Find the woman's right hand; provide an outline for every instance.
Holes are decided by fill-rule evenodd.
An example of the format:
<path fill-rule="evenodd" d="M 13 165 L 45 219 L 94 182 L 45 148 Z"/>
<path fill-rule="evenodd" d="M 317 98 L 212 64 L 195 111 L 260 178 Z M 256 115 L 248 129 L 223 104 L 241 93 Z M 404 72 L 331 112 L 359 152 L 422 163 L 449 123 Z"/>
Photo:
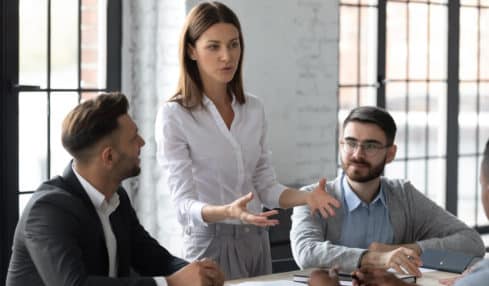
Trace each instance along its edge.
<path fill-rule="evenodd" d="M 247 205 L 253 198 L 253 193 L 251 192 L 246 195 L 239 198 L 233 202 L 227 205 L 227 210 L 230 218 L 234 219 L 238 219 L 247 224 L 251 224 L 263 227 L 270 226 L 275 226 L 280 222 L 276 219 L 271 219 L 268 217 L 278 214 L 278 210 L 273 210 L 265 212 L 258 214 L 254 214 L 248 211 Z"/>

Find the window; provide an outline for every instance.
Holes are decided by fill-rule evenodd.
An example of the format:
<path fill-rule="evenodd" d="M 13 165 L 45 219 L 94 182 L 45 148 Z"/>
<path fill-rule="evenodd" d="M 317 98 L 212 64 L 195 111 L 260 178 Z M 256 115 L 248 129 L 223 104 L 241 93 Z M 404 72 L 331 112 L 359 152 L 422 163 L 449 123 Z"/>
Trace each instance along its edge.
<path fill-rule="evenodd" d="M 116 0 L 13 0 L 3 1 L 0 7 L 0 84 L 1 94 L 0 114 L 1 118 L 0 179 L 0 248 L 0 280 L 4 282 L 9 261 L 13 235 L 18 216 L 33 191 L 38 187 L 39 183 L 62 171 L 69 158 L 60 145 L 60 124 L 67 111 L 82 99 L 93 96 L 100 92 L 120 89 L 121 39 L 121 2 Z"/>
<path fill-rule="evenodd" d="M 460 10 L 460 67 L 459 71 L 460 87 L 460 104 L 458 121 L 460 125 L 459 162 L 458 174 L 459 178 L 458 187 L 459 191 L 458 202 L 459 214 L 464 221 L 477 226 L 486 225 L 487 220 L 480 202 L 480 186 L 478 182 L 479 168 L 482 153 L 489 136 L 489 81 L 489 1 L 485 0 L 462 0 Z"/>
<path fill-rule="evenodd" d="M 19 83 L 30 85 L 19 89 L 19 211 L 20 214 L 32 193 L 42 181 L 62 173 L 70 157 L 61 144 L 61 123 L 67 112 L 81 100 L 92 97 L 101 92 L 109 90 L 107 75 L 108 66 L 107 55 L 108 40 L 107 35 L 108 22 L 107 1 L 79 0 L 19 0 Z M 118 89 L 118 85 L 111 88 Z"/>
<path fill-rule="evenodd" d="M 482 108 L 489 105 L 489 69 L 487 65 L 489 58 L 489 1 L 460 1 L 460 8 L 455 1 L 441 0 L 428 1 L 416 0 L 377 1 L 371 0 L 341 0 L 340 5 L 340 26 L 339 111 L 338 118 L 341 123 L 351 108 L 360 105 L 374 105 L 385 107 L 393 116 L 398 126 L 396 141 L 398 148 L 396 160 L 386 167 L 386 175 L 391 177 L 408 178 L 415 186 L 440 205 L 456 214 L 469 225 L 476 226 L 487 223 L 480 202 L 480 189 L 478 182 L 480 155 L 489 136 L 489 111 Z M 451 45 L 451 28 L 460 32 L 460 45 Z M 453 117 L 450 106 L 459 111 L 458 119 Z M 455 179 L 449 174 L 457 163 Z M 453 55 L 460 63 L 460 69 L 453 61 Z M 459 143 L 448 139 L 458 135 Z M 454 146 L 458 146 L 458 152 L 451 152 Z"/>

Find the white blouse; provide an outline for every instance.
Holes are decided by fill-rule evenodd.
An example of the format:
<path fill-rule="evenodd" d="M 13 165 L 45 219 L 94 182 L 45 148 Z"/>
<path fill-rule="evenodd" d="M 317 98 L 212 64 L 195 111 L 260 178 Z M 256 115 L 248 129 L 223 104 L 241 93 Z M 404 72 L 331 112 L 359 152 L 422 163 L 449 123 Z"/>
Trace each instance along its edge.
<path fill-rule="evenodd" d="M 198 107 L 190 112 L 175 102 L 165 103 L 158 111 L 155 127 L 155 137 L 157 144 L 157 158 L 163 169 L 163 174 L 177 209 L 178 221 L 185 226 L 206 225 L 202 217 L 202 207 L 208 204 L 217 205 L 227 204 L 250 192 L 254 192 L 254 198 L 248 205 L 248 211 L 255 213 L 261 213 L 263 205 L 272 208 L 279 207 L 279 196 L 286 187 L 278 183 L 269 158 L 269 153 L 266 143 L 266 122 L 263 105 L 255 96 L 246 95 L 246 104 L 240 104 L 233 99 L 232 106 L 234 113 L 234 118 L 229 130 L 213 102 L 205 95 L 203 100 L 205 108 Z M 225 220 L 226 223 L 239 224 L 240 220 Z"/>

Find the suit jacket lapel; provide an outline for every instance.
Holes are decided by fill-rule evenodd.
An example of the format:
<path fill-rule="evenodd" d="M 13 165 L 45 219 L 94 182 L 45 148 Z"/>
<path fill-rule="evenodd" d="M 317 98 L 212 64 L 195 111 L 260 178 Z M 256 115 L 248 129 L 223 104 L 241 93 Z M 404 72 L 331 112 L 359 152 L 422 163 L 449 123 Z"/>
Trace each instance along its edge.
<path fill-rule="evenodd" d="M 107 274 L 109 270 L 108 256 L 108 252 L 106 246 L 105 238 L 103 228 L 99 217 L 94 205 L 93 204 L 85 190 L 80 183 L 78 179 L 73 171 L 72 166 L 72 160 L 65 169 L 61 178 L 63 184 L 62 189 L 81 199 L 85 205 L 88 211 L 87 215 L 91 216 L 95 224 L 92 226 L 97 229 L 97 233 L 100 235 L 100 239 L 105 247 L 105 251 L 107 255 L 103 256 L 106 258 L 105 264 Z"/>
<path fill-rule="evenodd" d="M 90 215 L 97 217 L 97 220 L 99 220 L 97 212 L 84 188 L 83 188 L 75 174 L 72 169 L 72 161 L 65 169 L 62 177 L 63 181 L 66 186 L 65 186 L 64 190 L 80 198 L 84 203 L 90 211 Z M 101 228 L 101 223 L 100 226 Z"/>
<path fill-rule="evenodd" d="M 129 240 L 129 228 L 128 224 L 127 215 L 125 212 L 124 199 L 120 195 L 120 203 L 118 207 L 110 216 L 110 220 L 113 232 L 116 238 L 117 244 L 118 270 L 118 275 L 122 277 L 125 276 L 129 276 L 130 269 L 130 265 L 129 261 L 130 259 L 130 255 L 128 251 L 130 249 Z"/>

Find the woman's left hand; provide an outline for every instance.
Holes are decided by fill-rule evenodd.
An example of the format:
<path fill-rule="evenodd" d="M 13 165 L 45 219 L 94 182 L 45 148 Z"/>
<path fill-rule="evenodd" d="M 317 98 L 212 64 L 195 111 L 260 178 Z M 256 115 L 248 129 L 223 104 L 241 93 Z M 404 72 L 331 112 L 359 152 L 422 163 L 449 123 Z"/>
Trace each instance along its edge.
<path fill-rule="evenodd" d="M 228 209 L 229 217 L 234 219 L 238 219 L 247 224 L 251 224 L 263 227 L 279 225 L 279 221 L 276 219 L 271 219 L 270 217 L 279 213 L 277 210 L 272 210 L 258 214 L 250 213 L 247 208 L 247 204 L 252 200 L 254 196 L 252 192 L 251 192 L 246 195 L 239 198 L 227 206 Z"/>
<path fill-rule="evenodd" d="M 325 188 L 326 184 L 326 180 L 327 179 L 323 178 L 319 181 L 319 185 L 311 192 L 309 194 L 307 198 L 307 203 L 310 209 L 312 214 L 313 214 L 319 211 L 324 218 L 335 215 L 335 211 L 333 207 L 337 208 L 341 207 L 339 201 L 337 200 L 327 192 Z"/>

